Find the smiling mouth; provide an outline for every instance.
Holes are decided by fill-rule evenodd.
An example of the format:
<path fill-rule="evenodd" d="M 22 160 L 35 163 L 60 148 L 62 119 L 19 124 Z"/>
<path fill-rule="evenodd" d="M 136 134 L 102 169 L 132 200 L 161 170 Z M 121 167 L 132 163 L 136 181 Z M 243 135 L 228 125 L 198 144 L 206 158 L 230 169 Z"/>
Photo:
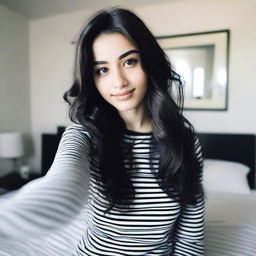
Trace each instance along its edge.
<path fill-rule="evenodd" d="M 124 100 L 128 99 L 132 96 L 134 91 L 136 90 L 134 89 L 130 90 L 128 90 L 121 93 L 111 95 L 114 97 L 119 100 Z"/>

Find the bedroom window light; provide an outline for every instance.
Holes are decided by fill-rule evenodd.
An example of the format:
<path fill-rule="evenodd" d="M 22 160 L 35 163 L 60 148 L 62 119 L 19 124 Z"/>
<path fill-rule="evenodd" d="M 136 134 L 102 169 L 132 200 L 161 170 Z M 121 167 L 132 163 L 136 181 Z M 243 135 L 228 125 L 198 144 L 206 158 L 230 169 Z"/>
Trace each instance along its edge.
<path fill-rule="evenodd" d="M 203 68 L 202 67 L 198 67 L 194 69 L 193 76 L 193 97 L 196 98 L 202 98 L 204 95 L 204 87 L 205 73 Z"/>

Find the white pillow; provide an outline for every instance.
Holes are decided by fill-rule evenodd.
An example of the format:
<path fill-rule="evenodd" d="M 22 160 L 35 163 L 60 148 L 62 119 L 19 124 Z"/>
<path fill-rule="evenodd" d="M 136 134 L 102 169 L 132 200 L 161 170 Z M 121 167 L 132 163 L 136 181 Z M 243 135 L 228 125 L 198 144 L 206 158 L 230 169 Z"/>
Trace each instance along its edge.
<path fill-rule="evenodd" d="M 206 193 L 212 192 L 215 193 L 233 193 L 246 194 L 250 194 L 250 188 L 248 184 L 247 177 L 248 172 L 249 174 L 249 167 L 243 164 L 236 162 L 227 161 L 223 160 L 205 159 L 204 162 L 203 183 Z"/>

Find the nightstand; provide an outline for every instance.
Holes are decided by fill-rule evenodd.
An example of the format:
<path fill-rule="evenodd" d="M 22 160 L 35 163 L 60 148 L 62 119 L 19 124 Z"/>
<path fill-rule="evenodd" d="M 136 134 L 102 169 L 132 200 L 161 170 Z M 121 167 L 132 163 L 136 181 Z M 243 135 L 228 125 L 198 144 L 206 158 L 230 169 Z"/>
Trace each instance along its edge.
<path fill-rule="evenodd" d="M 18 189 L 30 181 L 40 177 L 40 175 L 31 174 L 28 179 L 26 179 L 22 178 L 20 174 L 16 172 L 12 172 L 2 177 L 0 177 L 0 188 L 6 189 L 9 190 L 14 190 Z"/>

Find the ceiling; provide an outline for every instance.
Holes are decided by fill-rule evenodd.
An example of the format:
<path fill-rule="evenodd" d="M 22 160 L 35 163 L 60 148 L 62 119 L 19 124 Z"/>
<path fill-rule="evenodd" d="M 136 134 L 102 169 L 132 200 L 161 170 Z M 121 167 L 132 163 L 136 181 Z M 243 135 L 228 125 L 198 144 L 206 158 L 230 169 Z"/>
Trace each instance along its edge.
<path fill-rule="evenodd" d="M 160 3 L 174 1 L 185 1 L 183 0 L 0 0 L 0 4 L 6 7 L 28 19 L 36 19 L 54 15 L 83 10 L 88 9 L 98 9 L 103 8 L 109 6 L 126 6 L 133 7 Z"/>

